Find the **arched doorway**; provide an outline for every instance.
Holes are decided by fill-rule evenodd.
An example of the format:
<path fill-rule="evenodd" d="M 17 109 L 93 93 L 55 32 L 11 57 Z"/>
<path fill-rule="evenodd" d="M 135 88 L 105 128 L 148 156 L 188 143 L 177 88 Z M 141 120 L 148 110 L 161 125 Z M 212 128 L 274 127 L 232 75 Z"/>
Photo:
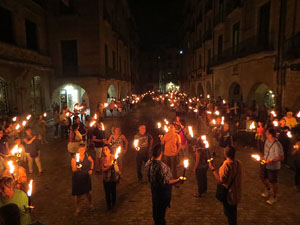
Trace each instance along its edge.
<path fill-rule="evenodd" d="M 114 86 L 115 85 L 110 85 L 107 92 L 107 101 L 109 104 L 112 100 L 117 98 L 117 95 L 116 90 Z"/>
<path fill-rule="evenodd" d="M 211 84 L 208 80 L 206 83 L 206 95 L 208 95 L 212 96 L 212 89 Z"/>
<path fill-rule="evenodd" d="M 229 92 L 229 101 L 236 101 L 238 102 L 243 100 L 242 93 L 240 85 L 236 82 L 234 82 L 230 85 Z"/>
<path fill-rule="evenodd" d="M 38 76 L 34 76 L 31 80 L 31 110 L 34 115 L 38 115 L 43 113 L 43 104 L 42 100 L 41 83 L 41 78 Z"/>
<path fill-rule="evenodd" d="M 268 109 L 276 107 L 275 106 L 275 94 L 266 84 L 262 83 L 258 83 L 254 85 L 253 86 L 248 95 L 247 104 L 250 105 L 255 101 L 258 106 L 266 106 Z"/>
<path fill-rule="evenodd" d="M 84 100 L 88 109 L 89 107 L 89 98 L 87 92 L 80 86 L 75 84 L 69 83 L 68 84 L 62 85 L 53 91 L 52 98 L 52 102 L 53 104 L 57 104 L 59 106 L 60 110 L 65 107 L 69 107 L 70 111 L 74 111 L 74 106 L 76 103 L 81 104 Z M 89 114 L 89 110 L 87 110 L 87 114 Z"/>
<path fill-rule="evenodd" d="M 1 76 L 0 79 L 0 114 L 2 115 L 6 115 L 8 111 L 8 107 L 7 92 L 7 84 L 6 80 L 4 80 Z"/>
<path fill-rule="evenodd" d="M 204 98 L 204 90 L 201 83 L 199 83 L 197 89 L 197 96 L 201 98 Z"/>

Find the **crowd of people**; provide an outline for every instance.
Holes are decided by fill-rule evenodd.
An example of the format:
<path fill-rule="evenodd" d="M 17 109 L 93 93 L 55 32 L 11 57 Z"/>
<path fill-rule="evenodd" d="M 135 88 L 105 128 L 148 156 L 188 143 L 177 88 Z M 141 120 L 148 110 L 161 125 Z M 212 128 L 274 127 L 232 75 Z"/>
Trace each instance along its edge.
<path fill-rule="evenodd" d="M 299 192 L 300 186 L 300 143 L 297 120 L 289 110 L 282 117 L 273 109 L 257 109 L 255 102 L 248 108 L 237 102 L 233 102 L 220 98 L 214 99 L 210 96 L 204 99 L 190 97 L 186 94 L 176 91 L 165 94 L 149 92 L 140 96 L 134 96 L 127 98 L 123 101 L 112 101 L 106 104 L 102 103 L 98 104 L 96 113 L 92 116 L 86 115 L 87 104 L 76 104 L 72 113 L 67 106 L 60 110 L 56 105 L 53 110 L 54 138 L 57 140 L 60 129 L 60 138 L 68 140 L 66 147 L 70 155 L 70 166 L 72 170 L 72 194 L 75 200 L 75 215 L 81 214 L 82 196 L 87 195 L 90 210 L 94 208 L 91 194 L 92 186 L 91 174 L 95 173 L 102 174 L 107 210 L 115 210 L 117 203 L 117 185 L 121 180 L 124 167 L 124 157 L 130 147 L 136 150 L 136 175 L 138 181 L 142 181 L 144 169 L 151 187 L 154 224 L 159 225 L 166 224 L 165 217 L 166 209 L 170 206 L 172 194 L 172 186 L 179 188 L 188 177 L 176 175 L 179 167 L 187 167 L 183 162 L 188 160 L 195 175 L 198 184 L 197 191 L 192 195 L 196 198 L 201 198 L 207 191 L 207 174 L 210 169 L 218 183 L 217 195 L 224 207 L 224 212 L 230 225 L 237 224 L 237 207 L 242 195 L 241 184 L 243 177 L 243 163 L 235 157 L 236 151 L 240 146 L 251 147 L 258 153 L 261 169 L 260 177 L 265 189 L 261 194 L 269 205 L 276 203 L 278 196 L 278 172 L 283 162 L 287 167 L 292 166 L 295 170 L 295 187 Z M 47 143 L 45 115 L 40 115 L 35 122 L 29 115 L 25 117 L 15 117 L 11 122 L 3 121 L 0 133 L 0 186 L 1 190 L 0 209 L 0 215 L 17 205 L 19 210 L 20 225 L 31 224 L 27 192 L 28 186 L 27 174 L 34 174 L 33 161 L 37 165 L 38 176 L 43 175 L 42 164 L 40 158 L 40 146 Z M 119 116 L 131 111 L 139 101 L 149 94 L 157 104 L 167 106 L 177 116 L 170 122 L 164 119 L 164 126 L 159 125 L 157 129 L 160 134 L 160 143 L 154 146 L 154 141 L 145 124 L 137 124 L 138 132 L 133 138 L 135 143 L 129 144 L 128 139 L 119 126 L 115 126 L 107 132 L 104 122 L 109 110 L 112 117 L 115 110 Z M 187 126 L 184 118 L 196 121 L 193 126 Z M 218 169 L 215 162 L 217 158 L 222 159 L 222 164 Z M 8 161 L 13 161 L 14 171 L 8 165 Z M 198 136 L 193 134 L 193 129 L 197 130 Z"/>

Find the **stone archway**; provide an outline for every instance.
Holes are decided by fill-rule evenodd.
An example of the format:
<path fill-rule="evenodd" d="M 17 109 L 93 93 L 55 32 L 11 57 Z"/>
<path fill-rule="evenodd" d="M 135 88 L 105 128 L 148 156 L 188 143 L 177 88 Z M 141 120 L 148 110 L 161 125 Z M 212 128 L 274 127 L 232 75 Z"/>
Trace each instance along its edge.
<path fill-rule="evenodd" d="M 199 83 L 197 89 L 197 97 L 204 98 L 205 96 L 204 95 L 204 91 L 203 87 L 201 83 Z"/>
<path fill-rule="evenodd" d="M 266 84 L 262 83 L 257 83 L 253 85 L 248 95 L 247 102 L 248 105 L 252 105 L 253 101 L 255 101 L 258 106 L 266 106 L 268 109 L 276 107 L 275 106 L 275 94 Z"/>
<path fill-rule="evenodd" d="M 239 102 L 243 100 L 242 92 L 241 89 L 240 85 L 236 82 L 234 82 L 230 85 L 229 92 L 229 101 L 235 101 Z"/>
<path fill-rule="evenodd" d="M 117 97 L 117 93 L 114 85 L 112 84 L 111 84 L 108 89 L 107 94 L 107 101 L 108 103 L 112 101 L 110 100 L 116 99 Z"/>
<path fill-rule="evenodd" d="M 83 99 L 86 103 L 88 109 L 89 107 L 89 97 L 87 92 L 80 86 L 72 83 L 68 83 L 63 85 L 62 85 L 55 89 L 52 94 L 52 104 L 58 105 L 60 110 L 60 112 L 62 108 L 69 107 L 70 111 L 74 111 L 74 105 L 77 103 L 82 105 Z M 89 114 L 88 111 L 87 114 Z"/>

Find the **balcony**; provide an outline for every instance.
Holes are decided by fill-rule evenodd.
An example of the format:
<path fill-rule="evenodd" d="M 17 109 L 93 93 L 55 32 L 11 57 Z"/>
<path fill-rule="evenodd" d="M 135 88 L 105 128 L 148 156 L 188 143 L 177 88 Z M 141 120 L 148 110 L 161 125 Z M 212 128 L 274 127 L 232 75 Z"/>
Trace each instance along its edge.
<path fill-rule="evenodd" d="M 203 38 L 203 42 L 207 41 L 212 39 L 212 32 L 210 28 L 209 30 L 207 30 L 204 34 Z"/>
<path fill-rule="evenodd" d="M 240 8 L 243 6 L 242 0 L 231 0 L 227 2 L 226 7 L 226 14 L 227 16 L 232 13 L 235 9 Z"/>
<path fill-rule="evenodd" d="M 212 59 L 211 64 L 213 66 L 219 65 L 233 60 L 238 58 L 242 58 L 248 56 L 252 54 L 255 54 L 260 52 L 273 51 L 274 49 L 273 45 L 269 43 L 265 43 L 258 41 L 260 40 L 258 36 L 254 36 L 244 41 L 239 43 L 239 45 L 234 48 L 231 48 L 227 49 L 220 54 L 216 56 Z"/>
<path fill-rule="evenodd" d="M 285 41 L 284 46 L 284 58 L 288 60 L 299 58 L 300 58 L 300 32 L 297 33 L 297 34 L 290 38 Z"/>

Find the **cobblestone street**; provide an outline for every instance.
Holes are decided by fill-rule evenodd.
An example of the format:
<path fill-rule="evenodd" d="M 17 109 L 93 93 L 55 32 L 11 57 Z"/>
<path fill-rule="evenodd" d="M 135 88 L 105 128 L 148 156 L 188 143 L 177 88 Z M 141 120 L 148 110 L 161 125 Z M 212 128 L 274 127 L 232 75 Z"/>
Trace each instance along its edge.
<path fill-rule="evenodd" d="M 115 212 L 107 212 L 101 174 L 93 174 L 92 178 L 94 210 L 89 212 L 86 198 L 82 203 L 83 207 L 80 216 L 74 216 L 74 200 L 71 195 L 71 178 L 72 174 L 69 155 L 66 148 L 66 141 L 58 141 L 52 138 L 52 127 L 48 126 L 48 145 L 44 145 L 41 156 L 45 174 L 41 178 L 33 174 L 34 186 L 32 201 L 35 208 L 32 214 L 33 220 L 38 220 L 47 225 L 66 225 L 70 224 L 87 225 L 102 224 L 106 225 L 153 224 L 151 195 L 150 188 L 145 175 L 142 182 L 138 182 L 136 173 L 135 152 L 131 147 L 126 156 L 124 170 L 121 181 L 117 186 L 117 207 Z M 272 206 L 268 205 L 260 195 L 262 186 L 258 176 L 259 165 L 249 156 L 255 149 L 238 147 L 237 158 L 242 162 L 244 171 L 243 192 L 242 202 L 238 206 L 238 223 L 244 225 L 265 225 L 270 224 L 291 225 L 300 224 L 300 193 L 295 191 L 294 185 L 294 172 L 284 167 L 280 170 L 279 187 L 279 201 Z M 210 171 L 208 171 L 208 193 L 201 198 L 194 198 L 193 194 L 197 187 L 195 176 L 192 172 L 191 165 L 187 175 L 188 180 L 179 188 L 173 188 L 172 204 L 166 215 L 167 224 L 180 225 L 192 225 L 196 224 L 211 225 L 219 225 L 226 224 L 226 219 L 223 213 L 223 206 L 215 198 L 216 183 Z M 123 117 L 113 118 L 109 117 L 104 121 L 108 135 L 112 125 L 117 124 L 121 126 L 123 132 L 132 146 L 133 136 L 136 132 L 140 123 L 146 123 L 149 132 L 158 144 L 158 134 L 155 125 L 157 121 L 167 117 L 171 122 L 175 115 L 163 106 L 158 106 L 153 103 L 144 101 L 131 113 Z M 186 118 L 186 125 L 193 125 L 194 118 Z M 218 152 L 217 160 L 219 163 L 223 153 Z M 183 168 L 178 168 L 180 175 Z"/>

